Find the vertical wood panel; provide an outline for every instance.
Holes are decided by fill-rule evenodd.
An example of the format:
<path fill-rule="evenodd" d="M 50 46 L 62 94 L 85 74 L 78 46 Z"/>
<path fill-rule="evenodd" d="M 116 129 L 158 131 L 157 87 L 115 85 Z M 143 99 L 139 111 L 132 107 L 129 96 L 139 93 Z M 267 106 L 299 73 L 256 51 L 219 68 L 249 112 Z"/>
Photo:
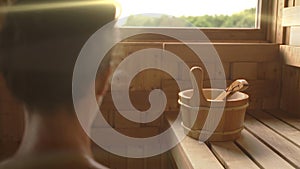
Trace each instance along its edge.
<path fill-rule="evenodd" d="M 290 34 L 289 45 L 291 45 L 300 46 L 300 26 L 294 26 L 290 28 L 291 30 L 290 29 Z M 300 15 L 299 18 L 300 20 Z"/>
<path fill-rule="evenodd" d="M 282 110 L 286 111 L 293 114 L 298 114 L 299 116 L 300 106 L 299 104 L 300 100 L 299 82 L 300 74 L 300 69 L 295 67 L 288 66 L 284 66 L 283 73 L 282 87 L 281 98 L 281 102 L 280 106 Z"/>
<path fill-rule="evenodd" d="M 288 0 L 288 7 L 290 7 L 294 6 L 295 0 Z"/>
<path fill-rule="evenodd" d="M 284 28 L 282 26 L 282 19 L 283 9 L 286 5 L 286 0 L 278 0 L 278 4 L 277 19 L 276 37 L 276 42 L 280 44 L 282 44 L 284 41 Z"/>
<path fill-rule="evenodd" d="M 282 18 L 282 26 L 299 26 L 300 24 L 300 19 L 299 21 L 300 13 L 300 6 L 295 6 L 297 7 L 291 7 L 285 8 L 283 9 Z"/>
<path fill-rule="evenodd" d="M 275 0 L 272 0 L 268 1 L 268 7 L 271 12 L 270 13 L 270 21 L 269 25 L 267 38 L 270 42 L 275 43 L 276 43 L 277 27 L 277 20 L 278 6 L 278 2 L 277 0 L 273 1 Z"/>

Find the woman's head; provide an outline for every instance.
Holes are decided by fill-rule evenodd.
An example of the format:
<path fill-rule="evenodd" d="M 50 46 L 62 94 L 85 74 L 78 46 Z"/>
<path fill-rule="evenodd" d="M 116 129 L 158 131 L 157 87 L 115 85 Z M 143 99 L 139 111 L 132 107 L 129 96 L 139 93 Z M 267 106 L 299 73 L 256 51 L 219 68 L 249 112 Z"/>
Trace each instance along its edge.
<path fill-rule="evenodd" d="M 72 106 L 72 76 L 75 63 L 81 49 L 84 44 L 92 34 L 105 24 L 113 20 L 115 16 L 115 7 L 112 5 L 103 5 L 99 5 L 83 6 L 53 9 L 49 10 L 35 10 L 20 12 L 8 12 L 3 27 L 1 34 L 1 68 L 9 88 L 16 97 L 23 102 L 29 108 L 47 110 L 55 109 L 61 106 Z M 100 65 L 100 76 L 108 70 L 109 66 L 109 58 L 105 58 Z M 20 1 L 15 5 L 24 5 L 24 2 L 42 2 L 31 0 L 29 1 Z"/>

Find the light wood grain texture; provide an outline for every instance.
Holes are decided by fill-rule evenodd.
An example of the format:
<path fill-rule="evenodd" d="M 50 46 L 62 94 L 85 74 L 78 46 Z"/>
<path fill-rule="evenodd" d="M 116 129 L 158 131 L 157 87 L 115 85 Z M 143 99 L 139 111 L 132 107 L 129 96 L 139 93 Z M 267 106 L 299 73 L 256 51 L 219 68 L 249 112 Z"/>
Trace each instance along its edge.
<path fill-rule="evenodd" d="M 259 62 L 258 65 L 258 79 L 261 80 L 277 80 L 279 82 L 281 79 L 281 71 L 282 67 L 281 66 L 282 62 L 280 58 L 278 56 L 278 59 L 270 62 Z"/>
<path fill-rule="evenodd" d="M 224 29 L 213 28 L 211 29 L 202 29 L 203 33 L 208 37 L 211 42 L 237 42 L 235 41 L 244 42 L 266 42 L 266 28 L 267 24 L 266 20 L 263 20 L 262 29 L 238 29 L 240 28 Z M 126 39 L 126 42 L 178 42 L 178 40 L 171 37 L 166 36 L 159 34 L 140 34 L 140 35 L 132 37 L 128 39 Z M 195 31 L 184 28 L 176 28 L 175 32 L 182 33 L 181 31 L 184 31 L 186 35 L 184 40 L 187 42 L 207 42 L 208 40 L 204 38 L 200 39 L 200 38 L 195 39 Z M 122 32 L 126 33 L 129 32 L 140 32 L 140 28 L 131 28 L 129 29 L 122 29 Z M 263 10 L 265 15 L 269 14 L 268 13 L 267 9 L 267 5 L 266 3 Z M 147 31 L 151 32 L 153 28 L 141 28 L 145 31 L 148 29 L 151 29 Z M 163 29 L 162 32 L 167 30 L 164 28 L 161 28 L 162 29 Z M 262 2 L 264 3 L 268 2 L 266 0 Z M 161 29 L 157 27 L 156 29 L 158 30 Z M 173 32 L 175 30 L 171 28 Z"/>
<path fill-rule="evenodd" d="M 294 168 L 286 161 L 264 144 L 256 138 L 246 130 L 243 130 L 242 133 L 241 137 L 237 140 L 236 141 L 239 146 L 251 156 L 251 157 L 257 164 L 263 168 L 279 168 L 290 169 Z"/>
<path fill-rule="evenodd" d="M 291 27 L 285 27 L 284 30 L 284 40 L 282 44 L 286 45 L 290 45 L 290 37 Z"/>
<path fill-rule="evenodd" d="M 193 169 L 192 165 L 191 165 L 190 161 L 186 155 L 183 153 L 185 153 L 182 147 L 178 145 L 171 150 L 171 154 L 178 169 Z"/>
<path fill-rule="evenodd" d="M 271 18 L 271 22 L 269 22 L 268 31 L 267 30 L 268 35 L 267 33 L 267 38 L 270 42 L 275 43 L 276 43 L 277 27 L 277 19 L 278 5 L 278 1 L 268 1 L 268 9 L 271 9 L 268 16 Z"/>
<path fill-rule="evenodd" d="M 292 133 L 300 131 L 288 124 L 286 121 L 299 125 L 300 123 L 287 114 L 281 115 L 282 119 L 279 119 L 265 112 L 255 111 L 257 112 L 251 112 L 251 116 L 247 115 L 245 123 L 246 130 L 243 130 L 241 137 L 234 142 L 209 142 L 211 147 L 210 151 L 205 144 L 200 144 L 196 141 L 192 139 L 186 140 L 176 147 L 177 151 L 174 155 L 174 149 L 172 150 L 172 154 L 175 158 L 176 164 L 181 166 L 177 168 L 195 168 L 194 162 L 198 164 L 197 161 L 201 164 L 198 168 L 206 168 L 212 166 L 207 164 L 209 160 L 207 159 L 211 154 L 212 151 L 224 168 L 282 168 L 286 169 L 293 168 L 300 168 L 300 148 L 288 140 L 294 137 Z M 168 117 L 170 123 L 176 118 L 176 114 L 167 113 Z M 253 115 L 261 121 L 259 121 L 252 117 Z M 201 162 L 199 161 L 204 159 L 205 163 Z M 278 114 L 283 114 L 280 110 Z M 284 137 L 280 134 L 285 134 Z"/>
<path fill-rule="evenodd" d="M 283 58 L 285 64 L 292 66 L 300 67 L 300 47 L 292 46 L 283 45 L 281 46 L 280 47 L 280 52 Z"/>
<path fill-rule="evenodd" d="M 171 163 L 173 163 L 172 158 L 170 155 L 170 151 L 167 152 L 161 155 L 162 156 L 161 159 L 161 163 L 162 167 L 160 168 L 165 169 L 178 169 Z"/>
<path fill-rule="evenodd" d="M 125 167 L 125 169 L 128 164 L 128 159 L 111 153 L 109 155 L 109 161 L 110 165 L 109 166 L 110 168 L 121 169 Z M 116 144 L 113 148 L 113 149 L 117 149 L 119 151 L 126 151 L 126 148 L 122 146 L 118 146 Z"/>
<path fill-rule="evenodd" d="M 280 105 L 280 94 L 276 94 L 273 96 L 271 96 L 263 98 L 263 102 L 262 109 L 279 109 Z"/>
<path fill-rule="evenodd" d="M 198 141 L 188 137 L 183 140 L 183 142 L 179 145 L 181 145 L 187 157 L 190 161 L 191 162 L 191 166 L 195 169 L 202 169 L 200 168 L 207 169 L 214 169 L 223 168 L 221 164 L 218 161 L 210 150 L 207 146 L 207 145 L 203 143 L 199 143 Z"/>
<path fill-rule="evenodd" d="M 292 96 L 294 95 L 293 90 L 295 90 L 295 83 L 293 83 L 297 77 L 296 70 L 297 69 L 288 65 L 281 67 L 283 68 L 282 73 L 282 81 L 281 96 L 280 109 L 284 110 L 285 111 L 289 111 L 287 110 L 291 108 L 289 107 L 291 103 L 290 101 Z"/>
<path fill-rule="evenodd" d="M 262 98 L 277 95 L 275 94 L 279 94 L 280 84 L 279 85 L 278 81 L 272 80 L 249 80 L 249 87 L 245 92 L 245 93 L 249 93 L 251 96 L 252 97 L 258 97 Z M 267 86 L 269 87 L 266 87 Z"/>
<path fill-rule="evenodd" d="M 146 166 L 145 169 L 153 169 L 153 168 L 157 169 L 155 168 L 160 169 L 161 167 L 161 155 L 157 155 L 152 157 L 147 158 L 145 164 L 146 162 Z"/>
<path fill-rule="evenodd" d="M 289 45 L 298 46 L 300 46 L 300 26 L 292 26 L 290 30 L 290 34 Z"/>
<path fill-rule="evenodd" d="M 114 123 L 113 123 L 115 128 L 119 128 L 117 129 L 124 128 L 122 129 L 127 128 L 138 128 L 140 127 L 140 123 L 137 123 L 129 120 L 119 113 L 117 112 L 112 112 L 114 116 L 114 120 L 113 118 Z M 131 111 L 127 111 L 128 115 L 130 112 Z"/>
<path fill-rule="evenodd" d="M 281 95 L 281 99 L 280 108 L 285 111 L 291 114 L 294 114 L 299 116 L 300 108 L 299 102 L 300 100 L 300 92 L 299 85 L 300 69 L 297 67 L 293 67 L 288 65 L 284 65 L 286 66 L 283 66 L 282 82 Z"/>
<path fill-rule="evenodd" d="M 248 113 L 255 117 L 257 119 L 264 124 L 278 133 L 282 136 L 296 145 L 300 147 L 300 131 L 294 128 L 280 120 L 269 114 L 263 111 L 248 111 Z"/>
<path fill-rule="evenodd" d="M 278 59 L 278 54 L 279 46 L 278 44 L 266 43 L 214 43 L 214 47 L 215 47 L 219 55 L 222 62 L 259 62 L 270 61 L 276 59 Z M 181 43 L 165 43 L 165 45 L 164 49 L 172 52 L 182 58 L 184 61 L 189 62 L 200 62 L 198 56 L 197 56 L 185 45 Z M 197 43 L 191 43 L 187 45 L 190 45 L 200 49 L 200 47 L 201 47 L 205 49 L 205 44 Z"/>
<path fill-rule="evenodd" d="M 164 79 L 163 81 L 162 79 L 162 89 L 166 92 L 176 92 L 176 96 L 179 91 L 179 86 L 182 86 L 183 88 L 183 90 L 191 89 L 192 88 L 192 84 L 190 80 L 182 81 L 184 80 L 178 80 L 178 85 L 175 80 L 168 79 Z"/>
<path fill-rule="evenodd" d="M 271 129 L 266 126 L 252 117 L 250 116 L 246 116 L 245 127 L 252 133 L 257 137 L 258 137 L 265 142 L 264 143 L 271 147 L 273 149 L 279 154 L 286 160 L 290 162 L 293 166 L 298 167 L 300 167 L 300 148 L 295 145 L 284 138 Z"/>
<path fill-rule="evenodd" d="M 278 1 L 277 4 L 277 15 L 275 16 L 277 21 L 276 24 L 277 24 L 276 33 L 276 43 L 282 44 L 285 40 L 284 35 L 284 29 L 282 25 L 282 21 L 283 9 L 287 4 L 285 3 L 288 1 L 284 0 L 276 0 Z"/>
<path fill-rule="evenodd" d="M 127 161 L 127 169 L 141 169 L 145 168 L 145 159 L 137 159 L 129 158 Z"/>
<path fill-rule="evenodd" d="M 283 16 L 282 25 L 285 26 L 300 26 L 300 6 L 295 6 L 297 7 L 292 7 L 284 8 L 283 11 Z"/>
<path fill-rule="evenodd" d="M 248 80 L 257 80 L 258 70 L 257 63 L 253 62 L 252 63 L 250 62 L 236 62 L 232 64 L 231 75 L 231 79 L 233 80 L 241 78 L 244 78 Z"/>
<path fill-rule="evenodd" d="M 189 137 L 187 137 L 170 151 L 176 164 L 179 169 L 222 169 L 223 167 L 211 151 L 207 145 Z M 166 124 L 167 122 L 170 126 L 176 118 L 177 117 L 176 113 L 172 112 L 167 112 L 165 118 L 166 116 Z"/>
<path fill-rule="evenodd" d="M 288 0 L 288 7 L 293 7 L 295 2 L 295 0 Z"/>
<path fill-rule="evenodd" d="M 245 154 L 232 142 L 214 142 L 216 143 L 211 143 L 212 150 L 225 167 L 225 168 L 232 169 L 238 169 L 242 168 L 249 169 L 258 169 L 259 167 Z"/>
<path fill-rule="evenodd" d="M 178 168 L 181 169 L 219 169 L 223 168 L 222 166 L 215 157 L 206 144 L 202 143 L 200 143 L 192 138 L 186 137 L 183 141 L 170 151 L 175 161 Z"/>
<path fill-rule="evenodd" d="M 284 112 L 280 110 L 274 109 L 276 110 L 267 110 L 267 112 L 277 117 L 278 118 L 291 126 L 292 126 L 297 129 L 300 130 L 300 118 L 298 117 L 292 116 L 286 112 Z"/>

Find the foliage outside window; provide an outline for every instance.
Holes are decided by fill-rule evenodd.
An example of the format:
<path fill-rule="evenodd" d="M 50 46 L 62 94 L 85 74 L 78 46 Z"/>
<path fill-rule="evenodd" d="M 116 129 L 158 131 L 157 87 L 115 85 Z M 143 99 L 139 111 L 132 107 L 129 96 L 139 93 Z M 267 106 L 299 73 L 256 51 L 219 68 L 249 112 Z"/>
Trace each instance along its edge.
<path fill-rule="evenodd" d="M 238 28 L 255 28 L 256 24 L 256 10 L 255 8 L 251 8 L 231 15 L 215 15 L 193 16 L 182 16 L 178 18 L 182 19 L 187 21 L 181 24 L 176 23 L 176 24 L 169 23 L 170 17 L 174 16 L 162 15 L 159 17 L 155 17 L 143 15 L 133 15 L 129 16 L 125 23 L 120 26 L 130 26 L 153 27 L 179 27 L 177 26 L 184 27 L 208 27 L 233 28 L 231 27 Z"/>
<path fill-rule="evenodd" d="M 153 1 L 145 0 L 118 0 L 122 9 L 121 17 L 127 18 L 120 23 L 119 26 L 128 27 L 189 27 L 212 28 L 258 28 L 259 26 L 258 22 L 260 17 L 261 0 L 215 0 L 211 1 L 205 0 L 151 0 Z M 174 22 L 174 18 L 179 21 L 179 23 L 171 23 L 170 20 Z"/>

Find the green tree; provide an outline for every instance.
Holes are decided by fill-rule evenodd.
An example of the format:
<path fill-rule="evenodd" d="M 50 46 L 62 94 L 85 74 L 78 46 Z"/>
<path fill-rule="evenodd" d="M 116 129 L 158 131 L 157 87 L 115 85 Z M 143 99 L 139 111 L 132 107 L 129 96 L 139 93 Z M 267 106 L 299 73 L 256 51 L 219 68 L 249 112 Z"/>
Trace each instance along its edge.
<path fill-rule="evenodd" d="M 154 27 L 189 27 L 193 26 L 198 27 L 215 27 L 217 28 L 222 27 L 226 27 L 249 28 L 254 28 L 255 26 L 256 12 L 256 8 L 251 8 L 232 15 L 215 15 L 193 16 L 183 16 L 176 19 L 172 18 L 172 16 L 164 15 L 157 17 L 148 16 L 142 15 L 135 15 L 129 16 L 126 22 L 123 26 L 131 26 Z"/>

